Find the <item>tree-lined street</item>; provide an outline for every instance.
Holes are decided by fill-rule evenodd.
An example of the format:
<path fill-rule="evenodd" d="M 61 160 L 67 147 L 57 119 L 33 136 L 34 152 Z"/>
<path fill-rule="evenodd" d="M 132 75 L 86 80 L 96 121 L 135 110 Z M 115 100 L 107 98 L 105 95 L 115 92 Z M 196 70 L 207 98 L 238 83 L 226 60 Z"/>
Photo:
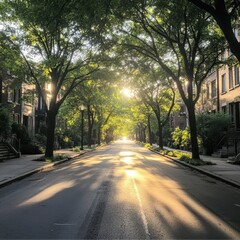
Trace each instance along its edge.
<path fill-rule="evenodd" d="M 42 172 L 0 189 L 0 238 L 6 239 L 15 238 L 35 239 L 44 238 L 69 238 L 73 239 L 86 238 L 117 239 L 115 238 L 153 239 L 235 239 L 239 238 L 239 217 L 240 209 L 239 205 L 240 193 L 238 189 L 212 179 L 175 163 L 129 141 L 117 141 L 115 143 L 90 153 L 72 162 L 68 162 L 56 167 L 51 171 Z"/>
<path fill-rule="evenodd" d="M 240 57 L 239 53 L 240 43 L 240 0 L 140 0 L 136 1 L 94 0 L 2 0 L 0 6 L 0 213 L 0 239 L 240 239 Z"/>

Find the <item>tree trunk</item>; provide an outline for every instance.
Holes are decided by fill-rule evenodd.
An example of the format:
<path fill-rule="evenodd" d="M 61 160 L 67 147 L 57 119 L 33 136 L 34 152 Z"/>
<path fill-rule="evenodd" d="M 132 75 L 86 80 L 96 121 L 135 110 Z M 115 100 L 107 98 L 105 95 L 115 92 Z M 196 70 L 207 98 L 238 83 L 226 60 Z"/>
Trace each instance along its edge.
<path fill-rule="evenodd" d="M 200 159 L 199 154 L 199 150 L 197 138 L 197 134 L 196 119 L 194 105 L 193 103 L 187 105 L 189 118 L 189 123 L 190 131 L 191 141 L 192 155 L 192 159 Z"/>
<path fill-rule="evenodd" d="M 158 136 L 159 140 L 158 138 L 158 144 L 160 149 L 163 149 L 163 131 L 161 123 L 160 117 L 157 117 L 158 129 Z"/>
<path fill-rule="evenodd" d="M 91 147 L 92 141 L 92 127 L 93 127 L 91 119 L 91 114 L 90 107 L 88 104 L 87 108 L 88 122 L 88 147 Z"/>
<path fill-rule="evenodd" d="M 101 130 L 101 125 L 99 125 L 98 128 L 98 132 L 97 136 L 98 134 L 97 139 L 97 144 L 100 145 L 101 143 L 101 133 L 102 135 Z"/>
<path fill-rule="evenodd" d="M 148 128 L 149 140 L 149 144 L 152 145 L 152 139 L 151 126 L 150 115 L 148 115 Z"/>
<path fill-rule="evenodd" d="M 48 111 L 47 114 L 47 141 L 45 153 L 45 157 L 48 158 L 53 158 L 54 142 L 55 135 L 55 131 L 56 121 L 57 111 Z"/>
<path fill-rule="evenodd" d="M 143 127 L 143 142 L 146 143 L 146 127 Z"/>
<path fill-rule="evenodd" d="M 2 93 L 3 89 L 2 90 L 3 86 L 3 78 L 0 74 L 0 103 L 4 102 L 2 100 L 2 95 L 3 91 Z"/>

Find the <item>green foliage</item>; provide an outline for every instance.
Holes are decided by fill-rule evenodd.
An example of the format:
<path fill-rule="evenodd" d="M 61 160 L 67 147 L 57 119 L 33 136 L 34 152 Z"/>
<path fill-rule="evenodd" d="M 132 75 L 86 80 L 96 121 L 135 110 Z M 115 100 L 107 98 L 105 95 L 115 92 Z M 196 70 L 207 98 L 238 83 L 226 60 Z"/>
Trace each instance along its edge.
<path fill-rule="evenodd" d="M 175 156 L 173 151 L 170 151 L 166 154 L 171 157 L 175 157 Z"/>
<path fill-rule="evenodd" d="M 182 153 L 179 159 L 181 161 L 189 162 L 191 159 L 191 157 L 187 154 Z"/>
<path fill-rule="evenodd" d="M 201 114 L 197 115 L 197 125 L 198 133 L 201 138 L 203 147 L 207 150 L 207 154 L 211 154 L 217 146 L 217 145 L 224 135 L 225 135 L 230 122 L 229 116 L 223 113 L 208 114 L 206 112 L 205 114 Z"/>
<path fill-rule="evenodd" d="M 180 147 L 182 139 L 182 130 L 178 127 L 176 128 L 175 129 L 173 133 L 172 131 L 172 136 L 173 146 L 177 147 L 178 148 Z"/>
<path fill-rule="evenodd" d="M 63 148 L 72 148 L 74 146 L 74 142 L 73 137 L 74 133 L 70 131 L 66 130 L 64 131 L 58 130 L 56 133 L 56 137 L 58 142 L 62 149 Z"/>
<path fill-rule="evenodd" d="M 10 113 L 8 109 L 1 106 L 0 107 L 0 135 L 5 134 L 6 134 L 11 130 L 11 126 Z"/>
<path fill-rule="evenodd" d="M 50 163 L 59 161 L 63 160 L 67 158 L 64 154 L 56 154 L 58 155 L 54 155 L 53 158 L 46 157 L 48 158 L 43 157 L 38 160 L 43 161 Z"/>
<path fill-rule="evenodd" d="M 177 147 L 178 148 L 182 147 L 186 149 L 188 149 L 190 145 L 190 133 L 188 128 L 186 128 L 183 130 L 181 130 L 178 126 L 174 131 L 173 133 L 172 131 L 172 136 L 173 146 Z"/>
<path fill-rule="evenodd" d="M 143 145 L 145 146 L 144 147 L 148 148 L 152 146 L 148 143 L 147 143 Z"/>
<path fill-rule="evenodd" d="M 185 128 L 182 132 L 181 143 L 181 147 L 183 147 L 188 148 L 190 145 L 190 139 L 191 141 L 190 136 L 189 128 Z"/>
<path fill-rule="evenodd" d="M 80 147 L 76 146 L 77 147 L 73 147 L 72 150 L 72 151 L 76 152 L 80 152 L 81 151 Z"/>
<path fill-rule="evenodd" d="M 44 151 L 43 147 L 42 147 L 39 145 L 35 143 L 29 142 L 27 143 L 25 143 L 21 144 L 21 148 L 20 150 L 22 154 L 42 154 Z"/>
<path fill-rule="evenodd" d="M 45 146 L 46 146 L 47 139 L 45 135 L 41 134 L 35 134 L 34 139 L 33 137 L 33 142 L 34 142 L 44 147 Z"/>
<path fill-rule="evenodd" d="M 151 150 L 156 151 L 160 151 L 161 149 L 160 148 L 153 145 L 150 147 Z"/>
<path fill-rule="evenodd" d="M 168 155 L 169 151 L 165 149 L 160 149 L 159 152 L 160 153 L 164 155 Z"/>
<path fill-rule="evenodd" d="M 59 161 L 67 158 L 66 157 L 64 154 L 58 154 L 54 156 L 53 161 Z"/>
<path fill-rule="evenodd" d="M 215 165 L 215 164 L 209 161 L 204 161 L 200 159 L 193 159 L 190 157 L 186 155 L 182 155 L 179 160 L 182 161 L 183 161 L 189 164 L 196 166 L 211 165 Z"/>
<path fill-rule="evenodd" d="M 20 139 L 21 143 L 22 144 L 26 144 L 30 143 L 30 138 L 26 128 L 24 125 L 16 123 L 15 121 L 12 125 L 12 133 L 16 134 L 17 138 Z"/>

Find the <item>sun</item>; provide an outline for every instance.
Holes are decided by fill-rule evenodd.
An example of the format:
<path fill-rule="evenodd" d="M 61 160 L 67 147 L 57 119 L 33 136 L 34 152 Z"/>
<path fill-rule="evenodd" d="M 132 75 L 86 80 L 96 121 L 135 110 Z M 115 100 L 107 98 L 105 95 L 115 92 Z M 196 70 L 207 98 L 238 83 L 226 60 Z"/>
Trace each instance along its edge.
<path fill-rule="evenodd" d="M 134 95 L 131 89 L 127 88 L 123 88 L 121 91 L 121 93 L 125 96 L 130 98 L 131 97 Z"/>

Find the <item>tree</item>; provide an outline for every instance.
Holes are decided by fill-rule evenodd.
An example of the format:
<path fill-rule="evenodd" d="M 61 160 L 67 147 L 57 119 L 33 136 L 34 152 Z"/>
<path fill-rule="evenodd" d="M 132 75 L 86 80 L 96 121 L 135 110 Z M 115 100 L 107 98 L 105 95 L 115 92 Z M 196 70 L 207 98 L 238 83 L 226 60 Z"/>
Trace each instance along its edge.
<path fill-rule="evenodd" d="M 119 106 L 118 93 L 118 88 L 114 87 L 114 77 L 111 71 L 104 69 L 94 74 L 93 79 L 84 82 L 74 89 L 66 101 L 64 105 L 64 110 L 61 111 L 61 117 L 67 120 L 68 124 L 70 124 L 71 128 L 78 129 L 78 131 L 75 130 L 75 135 L 79 130 L 81 121 L 80 116 L 80 106 L 83 105 L 85 106 L 85 119 L 84 119 L 87 124 L 84 124 L 87 134 L 87 142 L 90 147 L 93 142 L 100 144 L 102 139 L 102 130 L 103 126 L 107 124 L 109 120 L 112 116 Z"/>
<path fill-rule="evenodd" d="M 3 84 L 4 80 L 8 80 L 11 79 L 12 83 L 16 85 L 22 83 L 20 82 L 24 80 L 24 75 L 27 72 L 22 58 L 18 49 L 15 49 L 11 48 L 7 39 L 6 33 L 2 30 L 0 32 L 0 103 L 4 102 L 3 101 L 2 98 Z"/>
<path fill-rule="evenodd" d="M 168 123 L 170 115 L 175 103 L 175 93 L 174 89 L 171 85 L 171 83 L 161 71 L 159 73 L 159 69 L 154 69 L 154 65 L 151 63 L 146 64 L 146 61 L 143 67 L 139 65 L 139 72 L 137 75 L 135 72 L 135 77 L 136 79 L 134 84 L 137 88 L 137 92 L 138 92 L 137 96 L 146 106 L 150 107 L 154 114 L 157 120 L 158 128 L 158 144 L 161 149 L 163 148 L 163 130 L 164 126 Z"/>
<path fill-rule="evenodd" d="M 97 22 L 91 18 L 92 13 L 92 9 L 86 1 L 81 1 L 81 4 L 74 1 L 46 1 L 35 1 L 7 1 L 11 7 L 11 17 L 20 30 L 15 31 L 23 36 L 11 36 L 10 42 L 15 46 L 21 45 L 22 55 L 28 67 L 31 77 L 35 82 L 38 94 L 42 97 L 46 109 L 47 117 L 47 142 L 45 154 L 46 157 L 53 157 L 54 134 L 57 115 L 60 107 L 71 92 L 75 88 L 82 82 L 89 78 L 92 73 L 98 69 L 96 57 L 96 53 L 99 49 L 99 44 L 91 42 L 92 37 L 99 31 L 98 27 L 102 21 Z M 46 92 L 46 84 L 51 84 L 51 97 L 47 99 Z M 17 42 L 15 37 L 21 38 L 25 41 Z M 93 33 L 92 29 L 96 29 L 96 33 Z"/>
<path fill-rule="evenodd" d="M 205 11 L 211 15 L 215 20 L 221 29 L 229 45 L 231 52 L 235 55 L 239 62 L 240 62 L 240 43 L 238 40 L 238 36 L 236 35 L 235 34 L 234 30 L 238 30 L 239 28 L 239 18 L 240 4 L 239 0 L 220 0 L 210 1 L 194 0 L 190 0 L 188 1 L 192 3 L 201 9 Z"/>
<path fill-rule="evenodd" d="M 220 49 L 223 45 L 221 39 L 217 38 L 213 31 L 211 23 L 205 13 L 198 10 L 184 0 L 178 1 L 145 1 L 126 4 L 127 5 L 124 12 L 124 17 L 128 21 L 124 21 L 120 30 L 122 34 L 117 33 L 121 44 L 131 50 L 136 51 L 156 62 L 175 83 L 184 102 L 188 110 L 188 115 L 191 137 L 192 157 L 199 160 L 199 151 L 197 139 L 197 134 L 195 112 L 195 105 L 199 97 L 202 83 L 210 71 L 217 62 Z M 127 38 L 121 41 L 124 35 Z"/>

